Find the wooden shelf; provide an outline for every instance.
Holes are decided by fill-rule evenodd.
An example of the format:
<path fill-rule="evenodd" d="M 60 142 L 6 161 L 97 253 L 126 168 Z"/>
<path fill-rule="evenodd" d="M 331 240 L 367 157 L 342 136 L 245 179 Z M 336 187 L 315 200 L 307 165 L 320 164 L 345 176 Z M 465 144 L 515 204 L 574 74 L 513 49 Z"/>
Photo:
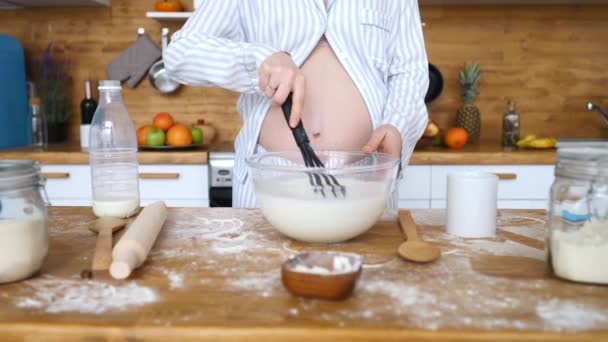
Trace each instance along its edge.
<path fill-rule="evenodd" d="M 146 15 L 147 18 L 155 19 L 161 21 L 184 21 L 188 19 L 193 13 L 194 12 L 147 12 Z"/>
<path fill-rule="evenodd" d="M 0 0 L 0 9 L 13 9 L 33 7 L 111 7 L 111 0 Z"/>
<path fill-rule="evenodd" d="M 608 4 L 608 0 L 420 0 L 418 4 L 423 5 L 496 5 L 587 5 Z"/>

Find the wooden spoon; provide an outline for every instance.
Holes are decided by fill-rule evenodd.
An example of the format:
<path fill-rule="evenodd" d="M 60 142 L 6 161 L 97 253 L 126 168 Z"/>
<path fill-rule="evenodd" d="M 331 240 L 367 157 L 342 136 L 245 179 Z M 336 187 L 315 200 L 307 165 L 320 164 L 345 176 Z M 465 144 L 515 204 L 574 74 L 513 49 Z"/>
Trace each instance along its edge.
<path fill-rule="evenodd" d="M 112 234 L 122 228 L 127 224 L 127 221 L 119 218 L 105 217 L 96 220 L 89 227 L 90 230 L 98 233 L 95 251 L 92 263 L 92 271 L 101 271 L 108 270 L 112 261 Z"/>
<path fill-rule="evenodd" d="M 434 261 L 440 257 L 440 251 L 438 247 L 430 243 L 419 240 L 415 224 L 409 211 L 399 211 L 399 220 L 401 228 L 408 239 L 400 245 L 398 249 L 398 254 L 403 258 L 407 260 L 422 263 Z"/>

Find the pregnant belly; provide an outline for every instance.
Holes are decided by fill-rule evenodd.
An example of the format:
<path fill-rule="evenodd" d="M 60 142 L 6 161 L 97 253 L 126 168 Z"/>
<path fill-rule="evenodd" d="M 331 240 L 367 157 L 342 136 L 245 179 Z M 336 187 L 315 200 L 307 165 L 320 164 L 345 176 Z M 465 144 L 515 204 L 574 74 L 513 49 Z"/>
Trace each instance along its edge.
<path fill-rule="evenodd" d="M 302 121 L 315 150 L 360 150 L 367 142 L 372 132 L 372 124 L 369 112 L 359 91 L 339 61 L 327 41 L 323 37 L 301 68 L 307 82 Z M 258 142 L 268 151 L 293 150 L 297 148 L 291 132 L 286 122 L 280 107 L 271 107 L 267 114 L 263 123 Z"/>

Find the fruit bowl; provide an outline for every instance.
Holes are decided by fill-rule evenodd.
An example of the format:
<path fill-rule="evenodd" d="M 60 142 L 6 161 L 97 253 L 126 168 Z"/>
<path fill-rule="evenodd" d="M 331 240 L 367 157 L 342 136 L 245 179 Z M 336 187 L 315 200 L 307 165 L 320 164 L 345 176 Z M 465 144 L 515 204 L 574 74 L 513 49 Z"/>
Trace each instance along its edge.
<path fill-rule="evenodd" d="M 268 152 L 251 155 L 246 161 L 251 171 L 257 203 L 266 219 L 279 231 L 290 238 L 309 243 L 334 243 L 348 240 L 367 232 L 384 213 L 397 176 L 399 160 L 387 154 L 379 153 L 366 154 L 361 152 L 321 151 L 317 153 L 326 168 L 309 168 L 304 165 L 302 157 L 298 151 Z M 335 197 L 330 187 L 325 186 L 324 195 L 314 191 L 309 177 L 332 174 L 346 190 L 343 196 L 339 191 Z"/>
<path fill-rule="evenodd" d="M 190 144 L 192 145 L 178 146 L 163 145 L 157 146 L 139 146 L 139 150 L 148 151 L 171 151 L 186 150 L 190 150 L 204 148 L 210 146 L 207 144 Z"/>

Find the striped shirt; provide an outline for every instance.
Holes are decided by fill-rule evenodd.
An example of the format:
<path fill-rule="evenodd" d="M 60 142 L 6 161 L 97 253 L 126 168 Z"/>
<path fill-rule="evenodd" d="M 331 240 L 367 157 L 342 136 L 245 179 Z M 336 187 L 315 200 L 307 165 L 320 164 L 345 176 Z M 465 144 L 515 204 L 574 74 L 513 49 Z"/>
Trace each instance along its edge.
<path fill-rule="evenodd" d="M 264 118 L 270 107 L 270 102 L 259 88 L 258 69 L 267 57 L 278 51 L 288 52 L 298 67 L 302 65 L 324 34 L 333 50 L 360 92 L 370 113 L 373 129 L 386 123 L 394 126 L 403 134 L 402 167 L 408 163 L 415 145 L 426 127 L 428 116 L 424 100 L 428 85 L 428 62 L 423 39 L 420 16 L 416 0 L 328 0 L 327 8 L 322 0 L 205 0 L 180 31 L 176 32 L 164 56 L 165 65 L 171 77 L 183 84 L 223 87 L 241 93 L 237 106 L 244 123 L 235 143 L 236 154 L 234 187 L 244 186 L 248 173 L 244 158 L 255 152 L 259 134 Z M 234 198 L 235 207 L 251 206 L 251 200 Z"/>

